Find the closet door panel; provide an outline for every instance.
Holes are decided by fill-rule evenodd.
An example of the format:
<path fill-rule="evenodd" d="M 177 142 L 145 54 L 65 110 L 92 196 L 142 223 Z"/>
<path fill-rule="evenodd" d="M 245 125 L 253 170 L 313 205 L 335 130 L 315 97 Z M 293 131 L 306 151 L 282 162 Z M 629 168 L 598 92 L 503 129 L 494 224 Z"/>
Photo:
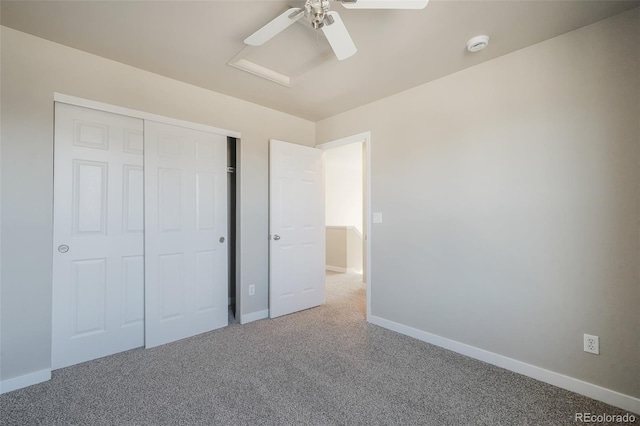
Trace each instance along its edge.
<path fill-rule="evenodd" d="M 145 149 L 145 346 L 153 347 L 228 325 L 227 200 L 227 142 L 225 136 L 145 120 Z"/>
<path fill-rule="evenodd" d="M 52 368 L 56 369 L 142 346 L 144 342 L 143 316 L 143 278 L 142 274 L 143 234 L 142 210 L 143 194 L 142 176 L 143 156 L 141 142 L 143 127 L 143 120 L 60 103 L 55 103 L 54 163 L 54 215 L 52 345 Z"/>

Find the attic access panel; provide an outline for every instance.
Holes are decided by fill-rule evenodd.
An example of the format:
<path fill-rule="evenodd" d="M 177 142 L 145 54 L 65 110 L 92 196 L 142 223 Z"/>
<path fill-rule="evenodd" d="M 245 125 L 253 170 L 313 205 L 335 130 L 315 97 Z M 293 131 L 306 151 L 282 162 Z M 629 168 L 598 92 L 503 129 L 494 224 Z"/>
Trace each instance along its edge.
<path fill-rule="evenodd" d="M 324 64 L 336 59 L 333 52 L 322 32 L 311 29 L 305 22 L 299 25 L 293 25 L 261 46 L 247 46 L 229 61 L 229 65 L 290 88 L 299 81 L 306 74 L 316 70 Z"/>

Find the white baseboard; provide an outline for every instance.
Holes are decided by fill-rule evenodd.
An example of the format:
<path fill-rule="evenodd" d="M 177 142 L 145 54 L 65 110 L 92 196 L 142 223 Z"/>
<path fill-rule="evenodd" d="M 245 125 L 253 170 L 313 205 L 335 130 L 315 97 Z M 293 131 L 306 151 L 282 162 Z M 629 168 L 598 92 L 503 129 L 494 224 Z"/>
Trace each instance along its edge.
<path fill-rule="evenodd" d="M 46 369 L 20 376 L 10 379 L 0 381 L 0 394 L 6 393 L 15 390 L 47 381 L 51 379 L 51 369 Z"/>
<path fill-rule="evenodd" d="M 242 324 L 246 324 L 255 321 L 268 318 L 269 316 L 269 311 L 270 310 L 266 309 L 264 310 L 241 315 L 241 318 L 240 323 Z"/>
<path fill-rule="evenodd" d="M 640 415 L 640 398 L 638 398 L 577 379 L 520 361 L 430 333 L 372 315 L 368 318 L 370 323 L 417 339 L 500 367 L 541 381 L 606 403 Z"/>
<path fill-rule="evenodd" d="M 346 268 L 328 265 L 325 265 L 325 269 L 333 272 L 344 273 L 354 273 L 361 274 L 364 272 L 360 271 L 359 271 L 354 268 Z"/>

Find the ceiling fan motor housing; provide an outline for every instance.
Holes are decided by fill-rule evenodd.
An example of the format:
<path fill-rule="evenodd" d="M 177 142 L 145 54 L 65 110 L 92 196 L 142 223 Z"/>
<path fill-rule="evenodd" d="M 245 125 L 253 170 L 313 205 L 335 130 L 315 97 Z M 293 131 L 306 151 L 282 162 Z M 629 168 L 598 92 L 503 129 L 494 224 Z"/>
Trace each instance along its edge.
<path fill-rule="evenodd" d="M 334 22 L 328 22 L 327 18 L 331 18 L 327 13 L 330 9 L 329 0 L 307 0 L 305 4 L 305 16 L 306 18 L 314 29 L 318 29 L 322 28 L 325 24 L 330 25 Z"/>

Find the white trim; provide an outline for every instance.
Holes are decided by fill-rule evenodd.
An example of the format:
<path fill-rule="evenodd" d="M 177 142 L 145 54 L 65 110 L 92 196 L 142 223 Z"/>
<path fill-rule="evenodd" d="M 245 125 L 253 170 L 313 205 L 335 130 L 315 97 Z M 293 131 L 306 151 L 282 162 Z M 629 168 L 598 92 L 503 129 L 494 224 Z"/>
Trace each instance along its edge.
<path fill-rule="evenodd" d="M 371 175 L 371 131 L 365 132 L 317 145 L 315 147 L 324 150 L 335 148 L 354 143 L 362 142 L 365 146 L 365 165 L 366 169 L 365 184 L 365 196 L 366 202 L 365 211 L 365 235 L 364 235 L 366 251 L 366 283 L 367 287 L 366 294 L 366 315 L 367 321 L 371 322 L 371 308 L 372 274 L 371 276 L 372 265 L 371 261 L 372 255 L 372 239 L 373 234 L 372 223 Z"/>
<path fill-rule="evenodd" d="M 357 227 L 350 225 L 325 225 L 326 230 L 327 229 L 337 229 L 352 230 L 356 232 L 360 238 L 363 238 L 363 235 Z"/>
<path fill-rule="evenodd" d="M 227 62 L 227 65 L 241 70 L 265 79 L 282 85 L 288 88 L 292 87 L 293 83 L 293 76 L 282 74 L 272 69 L 256 63 L 247 59 L 250 54 L 256 50 L 259 46 L 246 45 L 241 51 Z"/>
<path fill-rule="evenodd" d="M 241 180 L 242 172 L 242 160 L 241 155 L 242 147 L 241 140 L 237 138 L 235 146 L 236 163 L 235 165 L 236 169 L 234 174 L 236 182 L 235 189 L 236 212 L 235 223 L 236 227 L 235 232 L 235 282 L 235 319 L 242 325 L 242 310 L 244 299 L 242 292 L 242 253 L 241 249 L 242 235 L 242 197 L 241 190 L 242 184 Z"/>
<path fill-rule="evenodd" d="M 345 273 L 362 274 L 362 271 L 359 271 L 354 268 L 349 268 L 339 267 L 337 266 L 325 265 L 325 270 L 332 271 L 332 272 Z"/>
<path fill-rule="evenodd" d="M 10 379 L 0 381 L 0 394 L 6 393 L 50 380 L 51 378 L 51 369 L 46 369 L 38 371 Z"/>
<path fill-rule="evenodd" d="M 297 70 L 295 73 L 283 74 L 263 65 L 256 63 L 253 59 L 249 59 L 253 53 L 261 48 L 260 46 L 246 45 L 242 50 L 227 62 L 227 65 L 283 86 L 289 88 L 293 87 L 304 76 L 311 71 L 320 67 L 325 64 L 333 61 L 335 57 L 332 51 L 326 53 L 316 58 L 302 68 Z M 308 24 L 303 20 L 297 22 L 304 25 Z"/>
<path fill-rule="evenodd" d="M 324 150 L 335 148 L 354 143 L 363 142 L 368 142 L 371 138 L 369 131 L 347 137 L 324 143 L 315 146 L 318 148 Z"/>
<path fill-rule="evenodd" d="M 574 378 L 488 351 L 446 338 L 376 316 L 369 316 L 369 322 L 376 325 L 461 354 L 535 379 L 609 404 L 634 413 L 640 414 L 640 399 L 609 389 Z"/>
<path fill-rule="evenodd" d="M 270 310 L 266 309 L 265 310 L 254 312 L 248 314 L 244 314 L 241 316 L 240 323 L 242 324 L 246 324 L 255 321 L 265 319 L 269 317 L 269 311 Z"/>
<path fill-rule="evenodd" d="M 233 131 L 203 124 L 190 122 L 132 109 L 76 97 L 55 92 L 54 95 L 54 101 L 92 109 L 118 114 L 171 125 L 218 134 L 230 137 L 241 138 L 240 132 Z"/>
<path fill-rule="evenodd" d="M 243 58 L 234 58 L 227 64 L 236 68 L 254 75 L 282 85 L 289 88 L 292 86 L 291 77 L 268 68 Z M 246 47 L 252 47 L 251 45 Z"/>
<path fill-rule="evenodd" d="M 2 306 L 2 283 L 1 279 L 2 275 L 2 252 L 0 248 L 0 306 Z M 1 191 L 2 185 L 0 180 L 0 241 L 2 241 L 1 232 L 1 226 L 2 222 L 1 218 L 2 206 L 2 196 Z M 2 348 L 1 330 L 0 332 L 0 367 L 2 364 L 2 355 L 3 353 Z M 2 145 L 0 142 L 0 165 L 2 162 L 2 151 L 1 147 Z M 0 331 L 2 328 L 2 315 L 0 311 Z M 2 131 L 1 133 L 2 121 L 0 117 L 0 138 L 1 140 Z M 0 379 L 0 394 L 2 394 L 2 382 Z M 0 99 L 2 99 L 1 94 L 2 89 L 0 84 Z"/>

